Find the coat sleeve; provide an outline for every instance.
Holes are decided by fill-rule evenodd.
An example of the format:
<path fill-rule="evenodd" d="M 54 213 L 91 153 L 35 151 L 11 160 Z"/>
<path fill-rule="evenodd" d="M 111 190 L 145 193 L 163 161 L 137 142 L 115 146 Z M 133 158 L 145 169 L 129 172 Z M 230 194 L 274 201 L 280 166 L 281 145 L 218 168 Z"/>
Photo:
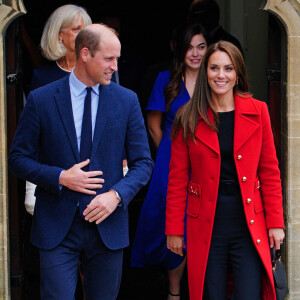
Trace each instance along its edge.
<path fill-rule="evenodd" d="M 127 208 L 128 204 L 140 189 L 145 185 L 146 185 L 151 175 L 153 166 L 153 162 L 151 158 L 145 126 L 139 103 L 136 95 L 133 100 L 128 120 L 126 132 L 125 150 L 129 169 L 124 178 L 111 187 L 119 193 L 122 199 L 123 209 Z"/>
<path fill-rule="evenodd" d="M 260 158 L 258 168 L 258 175 L 261 185 L 261 192 L 266 218 L 266 223 L 267 229 L 272 228 L 284 228 L 281 182 L 280 175 L 274 142 L 269 113 L 266 103 L 263 103 L 261 112 L 262 132 L 262 145 Z"/>
<path fill-rule="evenodd" d="M 165 231 L 166 235 L 184 235 L 184 224 L 186 204 L 188 185 L 189 180 L 190 162 L 189 156 L 188 145 L 186 141 L 183 137 L 183 131 L 181 128 L 178 134 L 175 139 L 173 139 L 171 146 L 171 153 L 170 168 L 168 186 L 166 204 L 166 224 Z"/>
<path fill-rule="evenodd" d="M 9 155 L 8 162 L 9 167 L 12 173 L 21 178 L 42 187 L 46 190 L 60 195 L 59 182 L 59 178 L 63 169 L 58 167 L 45 165 L 38 161 L 39 153 L 39 142 L 41 131 L 41 123 L 38 108 L 32 93 L 30 93 L 23 112 L 17 127 Z"/>

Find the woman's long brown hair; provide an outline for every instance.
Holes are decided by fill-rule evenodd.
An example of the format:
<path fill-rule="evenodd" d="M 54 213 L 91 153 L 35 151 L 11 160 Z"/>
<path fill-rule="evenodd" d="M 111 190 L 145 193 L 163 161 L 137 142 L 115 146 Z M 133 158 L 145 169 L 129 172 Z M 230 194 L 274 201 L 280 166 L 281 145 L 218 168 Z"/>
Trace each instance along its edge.
<path fill-rule="evenodd" d="M 183 30 L 179 29 L 178 32 L 177 43 L 176 41 L 175 46 L 174 61 L 171 70 L 170 79 L 169 83 L 165 86 L 164 93 L 166 104 L 166 110 L 168 111 L 173 100 L 179 95 L 181 88 L 182 78 L 184 78 L 185 68 L 185 56 L 189 47 L 191 41 L 194 36 L 198 34 L 202 34 L 207 42 L 205 31 L 201 24 L 194 24 L 192 25 L 186 26 Z"/>
<path fill-rule="evenodd" d="M 195 132 L 200 117 L 204 120 L 206 124 L 214 130 L 218 131 L 219 120 L 217 112 L 214 110 L 211 95 L 211 89 L 208 83 L 207 74 L 208 61 L 212 54 L 218 51 L 224 52 L 228 54 L 233 64 L 234 69 L 236 72 L 238 81 L 233 90 L 234 93 L 241 95 L 249 95 L 248 81 L 247 79 L 245 62 L 241 53 L 238 48 L 231 43 L 226 41 L 220 41 L 211 45 L 204 56 L 200 68 L 196 82 L 194 93 L 190 101 L 179 110 L 175 118 L 173 128 L 173 139 L 177 135 L 181 126 L 183 129 L 183 135 L 186 140 L 190 137 L 195 141 Z M 211 108 L 214 118 L 212 121 L 208 115 L 208 108 Z"/>

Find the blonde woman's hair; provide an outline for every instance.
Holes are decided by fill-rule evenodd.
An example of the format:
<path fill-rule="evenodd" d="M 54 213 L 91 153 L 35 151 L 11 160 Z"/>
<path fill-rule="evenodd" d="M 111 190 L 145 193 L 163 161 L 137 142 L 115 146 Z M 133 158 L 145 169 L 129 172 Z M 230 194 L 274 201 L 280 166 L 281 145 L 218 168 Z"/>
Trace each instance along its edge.
<path fill-rule="evenodd" d="M 68 4 L 59 7 L 51 14 L 46 23 L 43 32 L 40 44 L 43 56 L 49 60 L 54 61 L 58 60 L 66 55 L 67 50 L 63 43 L 59 42 L 59 33 L 62 29 L 70 24 L 74 19 L 83 20 L 84 26 L 88 25 L 92 23 L 91 19 L 86 10 L 82 7 L 76 5 Z"/>

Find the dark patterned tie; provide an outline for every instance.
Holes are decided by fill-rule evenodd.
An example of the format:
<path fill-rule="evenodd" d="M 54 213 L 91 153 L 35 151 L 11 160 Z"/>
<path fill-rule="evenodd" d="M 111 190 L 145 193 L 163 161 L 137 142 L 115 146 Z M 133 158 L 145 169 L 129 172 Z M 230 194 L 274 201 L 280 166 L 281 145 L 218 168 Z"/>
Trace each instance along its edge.
<path fill-rule="evenodd" d="M 81 138 L 80 147 L 80 162 L 84 161 L 89 158 L 90 158 L 92 146 L 92 129 L 91 106 L 91 94 L 92 88 L 87 86 L 86 90 L 87 90 L 86 98 L 85 96 L 84 110 L 82 122 Z M 86 194 L 82 194 L 79 201 L 80 214 L 83 216 L 83 212 L 88 204 L 89 204 L 91 200 L 91 196 Z M 89 165 L 88 165 L 81 169 L 84 171 L 89 171 Z"/>

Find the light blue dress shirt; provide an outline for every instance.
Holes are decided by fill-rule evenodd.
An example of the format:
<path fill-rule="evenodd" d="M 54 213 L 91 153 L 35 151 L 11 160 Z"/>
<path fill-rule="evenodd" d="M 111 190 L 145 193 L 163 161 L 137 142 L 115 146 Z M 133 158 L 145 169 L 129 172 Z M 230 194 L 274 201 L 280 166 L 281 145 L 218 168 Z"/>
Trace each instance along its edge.
<path fill-rule="evenodd" d="M 82 127 L 82 122 L 84 110 L 84 105 L 85 99 L 87 92 L 86 90 L 87 86 L 77 79 L 73 71 L 73 69 L 70 75 L 69 80 L 72 108 L 75 127 L 77 138 L 78 149 L 80 154 L 81 131 Z M 97 84 L 92 87 L 91 99 L 92 121 L 92 136 L 94 136 L 94 132 L 99 100 L 99 84 Z M 121 201 L 121 197 L 118 192 L 114 190 L 117 198 Z M 117 205 L 122 207 L 122 201 Z"/>
<path fill-rule="evenodd" d="M 73 115 L 77 139 L 78 150 L 80 154 L 81 132 L 85 98 L 87 93 L 87 86 L 77 79 L 73 72 L 74 68 L 70 75 L 69 80 L 70 92 L 71 96 L 71 100 Z M 99 84 L 92 87 L 91 98 L 92 122 L 92 136 L 94 136 L 94 132 L 99 100 Z M 61 176 L 61 174 L 65 171 L 61 171 L 59 179 Z M 59 185 L 59 188 L 62 189 L 62 185 Z"/>
<path fill-rule="evenodd" d="M 77 138 L 78 149 L 80 153 L 81 132 L 83 115 L 84 111 L 84 103 L 87 92 L 86 90 L 87 86 L 77 79 L 75 75 L 72 70 L 69 79 L 70 90 L 71 96 L 71 100 L 75 127 Z M 97 84 L 92 87 L 91 97 L 92 129 L 92 136 L 94 136 L 94 132 L 99 100 L 99 84 Z"/>

